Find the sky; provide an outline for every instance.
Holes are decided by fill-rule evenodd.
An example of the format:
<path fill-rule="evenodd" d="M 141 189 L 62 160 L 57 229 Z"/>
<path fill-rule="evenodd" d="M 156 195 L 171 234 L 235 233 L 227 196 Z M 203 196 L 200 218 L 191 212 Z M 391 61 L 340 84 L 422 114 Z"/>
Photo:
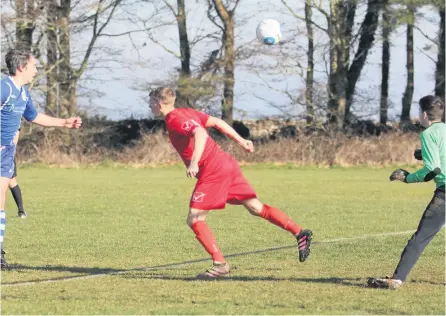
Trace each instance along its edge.
<path fill-rule="evenodd" d="M 282 113 L 270 104 L 285 105 L 290 104 L 290 100 L 283 91 L 288 89 L 295 98 L 304 86 L 304 79 L 298 75 L 297 62 L 305 66 L 306 61 L 304 48 L 307 44 L 304 22 L 296 20 L 279 0 L 241 0 L 236 12 L 236 46 L 255 51 L 249 59 L 237 63 L 236 71 L 235 98 L 235 118 L 256 118 L 274 116 Z M 150 82 L 167 82 L 180 64 L 180 60 L 160 46 L 154 43 L 143 33 L 135 33 L 130 36 L 100 38 L 98 45 L 102 46 L 101 54 L 110 55 L 105 57 L 97 55 L 102 61 L 99 65 L 107 65 L 108 69 L 91 68 L 82 76 L 83 84 L 100 92 L 100 96 L 87 98 L 79 96 L 79 106 L 91 115 L 96 114 L 114 120 L 129 118 L 144 118 L 150 115 L 146 101 L 147 91 L 141 91 L 135 88 L 147 87 Z M 377 33 L 377 40 L 369 55 L 357 86 L 357 95 L 354 110 L 358 115 L 366 115 L 376 120 L 379 106 L 381 71 L 381 37 Z M 391 63 L 389 97 L 392 107 L 389 111 L 389 118 L 394 119 L 401 113 L 401 101 L 406 83 L 406 45 L 405 26 L 400 26 L 394 30 L 391 36 Z M 416 117 L 418 113 L 417 100 L 422 96 L 433 92 L 436 52 L 435 47 L 428 50 L 423 50 L 430 42 L 416 29 L 415 34 L 415 88 L 411 116 Z M 106 29 L 106 33 L 113 34 L 135 29 L 135 25 L 128 19 L 147 18 L 153 14 L 153 7 L 146 3 L 143 7 L 137 5 L 117 10 L 115 17 Z M 206 6 L 203 0 L 186 0 L 188 29 L 190 39 L 216 29 L 206 16 Z M 291 42 L 283 46 L 264 47 L 255 38 L 257 24 L 264 18 L 275 18 L 282 24 L 283 39 Z M 176 25 L 172 24 L 152 31 L 153 36 L 164 46 L 178 54 L 178 31 Z M 323 47 L 328 41 L 328 37 L 320 31 L 315 34 L 315 44 L 321 46 L 316 52 L 315 78 L 321 84 L 326 84 L 325 64 L 323 60 L 324 51 Z M 418 28 L 433 38 L 437 35 L 438 15 L 434 9 L 425 8 L 419 12 L 428 19 L 419 19 Z M 192 47 L 193 66 L 199 65 L 218 45 L 216 41 L 203 41 Z M 89 31 L 75 35 L 74 50 L 83 51 L 90 37 Z M 173 15 L 165 10 L 151 18 L 151 23 L 164 23 L 173 21 Z M 303 16 L 304 0 L 287 1 L 296 13 Z M 365 5 L 359 7 L 355 23 L 360 24 L 364 15 Z M 315 10 L 314 15 L 315 22 L 324 27 L 324 17 Z M 294 55 L 290 57 L 285 56 L 285 51 L 294 51 Z M 293 113 L 300 113 L 302 107 L 292 108 Z M 322 4 L 327 5 L 329 0 L 325 0 Z M 161 7 L 159 0 L 157 7 Z M 177 1 L 170 0 L 173 4 Z"/>

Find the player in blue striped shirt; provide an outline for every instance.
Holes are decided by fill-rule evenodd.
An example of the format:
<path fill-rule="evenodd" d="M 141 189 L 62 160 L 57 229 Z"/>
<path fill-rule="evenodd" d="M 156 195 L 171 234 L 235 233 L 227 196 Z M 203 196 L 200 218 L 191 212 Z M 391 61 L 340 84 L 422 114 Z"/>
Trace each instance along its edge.
<path fill-rule="evenodd" d="M 1 80 L 1 94 L 0 123 L 1 127 L 0 136 L 0 149 L 1 153 L 0 168 L 0 185 L 1 189 L 0 204 L 0 238 L 1 260 L 1 269 L 5 269 L 7 266 L 4 256 L 3 244 L 6 224 L 5 201 L 10 180 L 14 173 L 14 159 L 16 151 L 16 146 L 14 142 L 14 138 L 20 126 L 22 117 L 31 122 L 42 126 L 49 127 L 79 128 L 82 123 L 81 117 L 73 117 L 66 119 L 56 118 L 37 112 L 29 92 L 26 85 L 31 82 L 37 73 L 36 60 L 30 51 L 19 49 L 11 49 L 6 54 L 5 59 L 9 74 L 9 76 Z"/>

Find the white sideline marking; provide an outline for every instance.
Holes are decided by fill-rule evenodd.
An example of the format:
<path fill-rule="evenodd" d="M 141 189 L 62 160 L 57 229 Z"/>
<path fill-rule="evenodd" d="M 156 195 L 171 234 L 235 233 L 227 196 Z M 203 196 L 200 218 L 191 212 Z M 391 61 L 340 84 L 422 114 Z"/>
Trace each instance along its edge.
<path fill-rule="evenodd" d="M 61 281 L 83 280 L 107 276 L 110 275 L 117 275 L 140 271 L 150 271 L 179 266 L 206 261 L 210 258 L 202 258 L 204 259 L 199 259 L 180 262 L 149 267 L 136 268 L 127 270 L 107 272 L 80 276 L 64 277 L 42 280 L 31 281 L 11 283 L 1 284 L 2 287 L 22 286 L 40 284 L 55 283 Z M 331 243 L 343 242 L 376 237 L 382 237 L 402 235 L 414 233 L 413 229 L 408 231 L 392 232 L 388 233 L 370 234 L 352 237 L 332 239 L 323 241 L 316 241 L 312 242 L 312 245 Z M 225 257 L 233 257 L 266 252 L 290 248 L 295 248 L 296 244 L 288 246 L 281 246 L 251 251 L 225 255 Z"/>

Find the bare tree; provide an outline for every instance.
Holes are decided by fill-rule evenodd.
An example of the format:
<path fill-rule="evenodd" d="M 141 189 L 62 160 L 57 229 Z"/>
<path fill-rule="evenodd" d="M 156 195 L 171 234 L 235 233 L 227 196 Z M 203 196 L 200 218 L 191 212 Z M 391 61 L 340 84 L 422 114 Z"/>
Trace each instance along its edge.
<path fill-rule="evenodd" d="M 306 17 L 304 18 L 298 15 L 295 10 L 292 10 L 286 0 L 281 1 L 295 17 L 305 22 L 307 29 L 307 36 L 313 38 L 313 28 L 325 32 L 329 40 L 328 54 L 329 58 L 327 70 L 328 79 L 327 90 L 328 99 L 327 106 L 327 119 L 332 125 L 342 128 L 349 120 L 355 89 L 369 52 L 375 42 L 375 35 L 378 25 L 379 15 L 383 5 L 388 0 L 368 0 L 366 13 L 357 32 L 355 30 L 355 21 L 359 0 L 334 0 L 329 2 L 329 12 L 321 2 L 313 1 L 306 1 L 305 5 Z M 312 70 L 314 66 L 314 60 L 310 56 L 314 51 L 314 42 L 309 37 L 308 42 L 307 56 L 308 60 L 306 82 L 307 87 L 312 81 Z M 308 10 L 310 6 L 325 17 L 327 27 L 325 28 L 308 18 Z M 358 44 L 353 59 L 350 61 L 351 51 L 357 41 Z M 306 102 L 307 112 L 311 113 L 311 109 Z M 306 99 L 311 99 L 310 95 Z"/>
<path fill-rule="evenodd" d="M 210 103 L 209 98 L 215 98 L 216 87 L 222 79 L 216 75 L 219 69 L 218 65 L 219 63 L 218 56 L 220 49 L 212 51 L 207 59 L 203 61 L 196 55 L 206 55 L 207 44 L 211 42 L 213 47 L 216 41 L 219 42 L 222 38 L 216 38 L 217 33 L 215 29 L 207 28 L 200 25 L 198 29 L 194 29 L 194 36 L 190 36 L 188 29 L 186 4 L 185 0 L 164 0 L 160 1 L 156 0 L 148 0 L 146 1 L 136 0 L 136 2 L 141 4 L 142 9 L 155 12 L 149 16 L 136 18 L 136 26 L 137 32 L 143 32 L 151 42 L 160 47 L 169 54 L 179 59 L 180 67 L 172 66 L 173 71 L 169 77 L 145 83 L 139 90 L 144 91 L 154 86 L 169 84 L 177 88 L 177 106 L 183 106 L 203 108 L 204 107 L 208 108 Z M 165 36 L 167 28 L 176 25 L 178 39 L 175 37 L 170 38 Z M 203 42 L 206 43 L 205 49 L 196 50 L 201 54 L 192 55 L 192 49 Z M 209 8 L 207 0 L 197 5 L 198 9 L 203 8 L 202 13 L 206 14 L 206 8 Z M 170 19 L 171 14 L 175 19 Z"/>
<path fill-rule="evenodd" d="M 444 2 L 439 4 L 439 13 L 440 17 L 438 43 L 439 41 L 438 49 L 438 53 L 436 65 L 435 84 L 435 95 L 440 97 L 445 98 L 445 56 L 446 52 L 445 47 L 445 7 Z"/>
<path fill-rule="evenodd" d="M 71 65 L 71 39 L 70 35 L 71 31 L 70 26 L 71 0 L 61 0 L 59 8 L 59 17 L 58 21 L 59 29 L 59 57 L 61 62 L 59 68 L 59 87 L 60 107 L 60 111 L 59 115 L 66 116 L 66 115 L 70 116 L 74 114 L 76 110 L 76 93 L 77 79 Z"/>
<path fill-rule="evenodd" d="M 103 31 L 112 19 L 115 12 L 123 0 L 113 0 L 109 1 L 103 0 L 98 0 L 95 10 L 89 15 L 84 17 L 86 23 L 92 23 L 92 33 L 80 65 L 76 68 L 71 61 L 71 30 L 70 19 L 71 9 L 73 4 L 71 0 L 60 0 L 60 5 L 56 6 L 59 13 L 57 22 L 58 28 L 58 52 L 59 70 L 58 74 L 59 88 L 60 115 L 71 115 L 75 113 L 77 101 L 76 94 L 78 81 L 87 68 L 91 56 L 95 47 L 96 43 L 101 36 L 106 36 Z"/>
<path fill-rule="evenodd" d="M 9 3 L 11 11 L 16 13 L 14 18 L 3 19 L 7 15 L 2 14 L 2 40 L 6 40 L 8 47 L 19 45 L 9 39 L 15 37 L 22 38 L 21 42 L 27 45 L 31 42 L 31 46 L 35 55 L 39 60 L 39 64 L 43 67 L 44 73 L 37 76 L 31 86 L 45 94 L 47 106 L 44 106 L 47 112 L 56 115 L 67 115 L 76 113 L 77 101 L 76 95 L 78 81 L 87 68 L 94 51 L 102 54 L 101 60 L 108 60 L 104 57 L 107 52 L 98 49 L 97 40 L 103 36 L 111 36 L 115 34 L 105 34 L 104 30 L 111 20 L 116 10 L 125 0 L 91 0 L 87 1 L 73 0 L 16 0 Z M 91 37 L 83 36 L 89 40 L 86 46 L 77 43 L 74 51 L 72 42 L 73 34 L 81 32 L 87 33 L 90 29 L 93 33 Z M 73 17 L 73 7 L 82 12 L 80 17 Z M 13 23 L 15 28 L 10 28 Z"/>
<path fill-rule="evenodd" d="M 178 84 L 178 103 L 183 105 L 192 106 L 191 101 L 189 94 L 191 90 L 190 86 L 191 80 L 191 52 L 187 28 L 187 24 L 186 9 L 185 0 L 177 0 L 177 10 L 175 10 L 174 6 L 169 3 L 168 0 L 163 0 L 166 6 L 170 9 L 172 13 L 175 17 L 178 29 L 179 39 L 181 66 L 180 70 L 180 74 Z"/>
<path fill-rule="evenodd" d="M 336 124 L 340 129 L 344 124 L 344 120 L 346 112 L 347 98 L 348 74 L 348 69 L 350 50 L 351 34 L 352 34 L 354 18 L 356 10 L 356 1 L 348 1 L 334 0 L 330 2 L 330 14 L 328 19 L 330 42 L 330 61 L 329 90 L 330 100 L 328 105 L 329 113 L 329 121 Z"/>
<path fill-rule="evenodd" d="M 305 0 L 305 18 L 307 33 L 308 42 L 307 59 L 306 85 L 305 90 L 306 114 L 306 118 L 307 124 L 311 124 L 314 120 L 314 114 L 313 99 L 314 65 L 314 40 L 312 20 L 312 0 Z"/>
<path fill-rule="evenodd" d="M 335 37 L 337 33 L 335 29 L 335 23 L 336 23 L 333 19 L 336 13 L 336 5 L 334 1 L 330 1 L 330 13 L 326 13 L 325 11 L 320 10 L 324 12 L 327 19 L 328 31 L 328 35 L 330 39 L 329 44 L 329 69 L 327 89 L 328 95 L 329 97 L 327 107 L 327 116 L 328 122 L 334 125 L 343 125 L 343 109 L 340 110 L 338 115 L 339 106 L 338 99 L 338 88 L 336 83 L 338 75 L 338 50 L 336 46 L 338 41 Z M 336 121 L 341 120 L 339 124 Z"/>
<path fill-rule="evenodd" d="M 408 18 L 406 29 L 406 58 L 407 80 L 405 91 L 403 95 L 402 102 L 401 123 L 404 125 L 410 122 L 410 115 L 411 105 L 413 97 L 414 87 L 414 35 L 415 13 L 416 7 L 412 4 L 407 4 L 407 20 Z"/>
<path fill-rule="evenodd" d="M 328 34 L 330 41 L 330 60 L 328 84 L 328 92 L 329 96 L 328 107 L 328 121 L 340 128 L 349 122 L 351 109 L 356 85 L 366 61 L 368 54 L 374 43 L 376 29 L 377 29 L 379 16 L 384 0 L 367 0 L 367 12 L 361 24 L 358 35 L 354 37 L 354 23 L 358 2 L 357 0 L 350 0 L 346 1 L 334 0 L 330 2 L 330 12 L 327 12 L 320 6 L 315 7 L 327 18 Z M 350 64 L 350 51 L 353 44 L 359 35 L 358 45 L 353 59 Z"/>
<path fill-rule="evenodd" d="M 16 45 L 28 49 L 32 49 L 32 40 L 33 34 L 35 27 L 35 23 L 37 15 L 37 1 L 31 0 L 15 0 L 16 14 Z"/>
<path fill-rule="evenodd" d="M 385 125 L 387 124 L 388 114 L 389 80 L 390 56 L 390 40 L 391 26 L 390 11 L 389 4 L 385 4 L 383 8 L 382 19 L 382 65 L 381 70 L 382 74 L 381 83 L 380 113 L 380 124 Z"/>
<path fill-rule="evenodd" d="M 186 9 L 184 0 L 177 0 L 178 10 L 176 17 L 178 25 L 179 38 L 180 42 L 181 62 L 181 73 L 185 76 L 190 76 L 191 72 L 190 63 L 191 55 L 189 42 L 188 37 L 186 18 Z"/>
<path fill-rule="evenodd" d="M 235 11 L 240 0 L 235 0 L 231 10 L 228 3 L 224 4 L 222 0 L 208 0 L 209 7 L 214 9 L 222 25 L 218 24 L 215 17 L 213 15 L 209 14 L 210 19 L 222 30 L 222 40 L 224 47 L 224 55 L 223 59 L 224 67 L 224 81 L 222 105 L 222 119 L 226 121 L 228 124 L 232 125 L 233 121 L 234 96 L 235 74 L 235 16 Z"/>
<path fill-rule="evenodd" d="M 305 0 L 305 16 L 303 17 L 297 14 L 295 10 L 292 9 L 286 0 L 281 0 L 291 14 L 295 17 L 300 20 L 304 20 L 306 27 L 306 34 L 308 42 L 306 55 L 307 57 L 307 67 L 305 79 L 305 96 L 306 116 L 306 120 L 307 124 L 312 124 L 315 118 L 315 113 L 313 101 L 314 69 L 314 36 L 312 15 L 313 5 L 313 0 Z"/>
<path fill-rule="evenodd" d="M 58 60 L 58 40 L 57 35 L 58 25 L 57 27 L 59 11 L 54 1 L 46 1 L 45 6 L 46 4 L 47 22 L 46 29 L 47 43 L 46 47 L 47 53 L 47 59 L 46 70 L 47 76 L 46 99 L 46 104 L 45 111 L 52 115 L 59 116 L 58 108 L 59 110 L 58 101 L 58 89 L 59 85 L 57 76 L 58 68 L 57 70 Z"/>
<path fill-rule="evenodd" d="M 346 92 L 347 96 L 346 107 L 345 111 L 346 123 L 348 123 L 356 85 L 366 61 L 368 54 L 374 43 L 375 39 L 375 35 L 378 25 L 380 11 L 387 1 L 388 0 L 368 0 L 367 5 L 367 11 L 360 28 L 360 36 L 357 50 L 348 71 L 348 83 Z M 351 29 L 349 33 L 351 34 Z"/>

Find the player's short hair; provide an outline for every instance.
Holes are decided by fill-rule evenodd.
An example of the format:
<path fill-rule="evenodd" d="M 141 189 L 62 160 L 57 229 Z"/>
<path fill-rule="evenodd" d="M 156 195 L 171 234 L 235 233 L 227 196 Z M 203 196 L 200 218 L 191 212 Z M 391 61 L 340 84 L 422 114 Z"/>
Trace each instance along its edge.
<path fill-rule="evenodd" d="M 427 113 L 428 118 L 430 121 L 439 120 L 443 119 L 444 115 L 444 108 L 445 110 L 444 102 L 441 97 L 436 97 L 432 95 L 428 95 L 423 97 L 419 100 L 419 104 L 422 111 Z"/>
<path fill-rule="evenodd" d="M 169 103 L 175 100 L 176 96 L 176 94 L 174 90 L 170 88 L 166 87 L 159 87 L 151 91 L 149 95 L 152 100 L 156 100 L 158 102 L 165 103 Z"/>
<path fill-rule="evenodd" d="M 32 54 L 30 50 L 19 48 L 13 48 L 15 49 L 10 49 L 7 53 L 5 57 L 5 61 L 8 69 L 9 75 L 13 76 L 16 75 L 16 72 L 19 67 L 26 67 L 27 64 L 29 60 L 33 55 Z"/>

